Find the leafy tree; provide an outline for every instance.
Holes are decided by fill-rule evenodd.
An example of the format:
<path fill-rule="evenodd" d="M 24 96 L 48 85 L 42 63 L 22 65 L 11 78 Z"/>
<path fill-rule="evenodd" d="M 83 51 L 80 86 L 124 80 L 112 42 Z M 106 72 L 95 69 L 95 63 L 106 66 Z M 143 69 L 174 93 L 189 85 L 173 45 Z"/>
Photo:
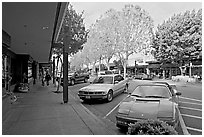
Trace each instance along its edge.
<path fill-rule="evenodd" d="M 100 33 L 97 32 L 99 32 L 97 26 L 97 24 L 95 24 L 91 26 L 89 30 L 87 41 L 83 46 L 83 50 L 82 52 L 84 53 L 85 61 L 86 63 L 87 61 L 94 64 L 93 65 L 94 70 L 95 70 L 95 66 L 96 62 L 100 61 L 102 59 L 103 51 L 102 53 L 102 48 L 100 47 L 101 45 L 100 46 L 101 40 Z"/>
<path fill-rule="evenodd" d="M 118 60 L 114 60 L 113 62 L 115 66 L 116 66 L 120 73 L 123 69 L 123 66 L 121 60 L 116 61 Z"/>
<path fill-rule="evenodd" d="M 113 15 L 113 17 L 115 20 L 115 25 L 113 35 L 115 35 L 116 52 L 118 57 L 119 57 L 122 62 L 124 70 L 124 78 L 126 75 L 126 69 L 128 57 L 132 54 L 144 51 L 149 48 L 152 42 L 153 34 L 153 30 L 152 32 L 153 26 L 153 22 L 151 18 L 146 11 L 141 9 L 141 7 L 137 6 L 129 5 L 125 5 L 125 7 L 120 11 Z"/>
<path fill-rule="evenodd" d="M 110 59 L 115 55 L 115 47 L 116 47 L 115 43 L 115 39 L 113 34 L 115 25 L 115 21 L 113 17 L 116 12 L 114 9 L 110 9 L 98 20 L 97 21 L 96 25 L 97 27 L 97 32 L 99 37 L 98 42 L 98 46 L 100 49 L 100 50 L 102 53 L 101 59 L 105 60 L 109 71 L 109 68 L 110 70 L 109 63 Z"/>
<path fill-rule="evenodd" d="M 83 16 L 83 12 L 78 14 L 73 8 L 73 7 L 70 3 L 69 5 L 66 12 L 62 27 L 58 40 L 59 44 L 61 42 L 63 42 L 64 34 L 64 30 L 67 25 L 70 28 L 69 31 L 71 39 L 69 42 L 69 44 L 64 46 L 68 46 L 68 55 L 74 54 L 79 51 L 82 47 L 83 43 L 85 43 L 87 38 L 87 33 L 89 32 L 85 30 L 84 19 L 82 16 Z"/>
<path fill-rule="evenodd" d="M 157 60 L 162 62 L 164 63 L 168 62 L 172 62 L 179 65 L 181 69 L 181 66 L 185 66 L 185 64 L 184 60 L 187 60 L 186 64 L 190 60 L 194 58 L 198 58 L 202 56 L 202 10 L 200 9 L 196 14 L 195 10 L 191 11 L 186 11 L 186 12 L 182 14 L 178 14 L 173 16 L 166 21 L 165 21 L 160 25 L 157 28 L 155 35 L 153 47 L 155 51 L 154 50 L 154 55 Z"/>

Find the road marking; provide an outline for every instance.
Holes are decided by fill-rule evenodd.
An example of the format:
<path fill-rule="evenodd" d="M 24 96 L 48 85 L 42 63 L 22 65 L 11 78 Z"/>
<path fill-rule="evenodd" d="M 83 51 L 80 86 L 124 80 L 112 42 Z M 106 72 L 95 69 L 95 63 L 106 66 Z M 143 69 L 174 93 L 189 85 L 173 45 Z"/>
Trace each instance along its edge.
<path fill-rule="evenodd" d="M 182 130 L 184 135 L 190 135 L 188 131 L 182 116 L 181 115 L 180 111 L 181 110 L 177 109 L 179 114 L 179 119 Z"/>
<path fill-rule="evenodd" d="M 193 115 L 181 114 L 183 116 L 189 117 L 193 118 L 202 119 L 202 117 L 194 116 Z"/>
<path fill-rule="evenodd" d="M 178 107 L 182 109 L 188 109 L 190 110 L 201 111 L 202 113 L 202 109 L 198 109 L 186 107 Z"/>
<path fill-rule="evenodd" d="M 202 132 L 202 130 L 200 129 L 190 127 L 186 127 L 187 129 L 195 131 Z"/>
<path fill-rule="evenodd" d="M 123 100 L 119 102 L 120 103 L 116 105 L 110 112 L 106 114 L 107 115 L 102 118 L 107 118 L 105 117 L 109 116 L 120 104 L 130 95 L 126 96 Z"/>
<path fill-rule="evenodd" d="M 203 104 L 197 103 L 185 102 L 178 102 L 181 103 L 188 104 L 197 105 L 201 105 Z"/>
<path fill-rule="evenodd" d="M 183 97 L 181 96 L 180 98 L 191 100 L 195 101 L 202 102 L 202 100 L 199 100 L 191 98 Z"/>

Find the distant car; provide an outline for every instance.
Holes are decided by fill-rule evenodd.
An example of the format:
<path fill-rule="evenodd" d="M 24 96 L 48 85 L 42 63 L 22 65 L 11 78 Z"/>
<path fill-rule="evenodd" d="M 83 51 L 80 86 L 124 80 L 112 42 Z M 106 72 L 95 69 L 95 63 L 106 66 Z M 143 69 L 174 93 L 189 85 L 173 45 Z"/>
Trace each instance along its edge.
<path fill-rule="evenodd" d="M 108 70 L 103 70 L 105 71 L 100 71 L 99 70 L 98 75 L 106 75 L 115 74 L 113 72 Z"/>
<path fill-rule="evenodd" d="M 164 121 L 173 126 L 176 127 L 178 123 L 178 103 L 177 97 L 181 95 L 180 91 L 175 93 L 174 92 L 170 87 L 163 83 L 151 83 L 149 84 L 145 84 L 137 86 L 130 96 L 125 99 L 120 105 L 118 111 L 116 115 L 116 123 L 117 127 L 121 128 L 128 127 L 129 123 L 134 123 L 138 121 L 150 119 L 158 119 Z"/>
<path fill-rule="evenodd" d="M 19 83 L 15 85 L 15 90 L 14 88 L 15 92 L 22 92 L 27 93 L 29 90 L 29 85 L 26 83 Z"/>
<path fill-rule="evenodd" d="M 115 69 L 111 70 L 114 74 L 119 74 L 119 70 L 118 69 Z"/>
<path fill-rule="evenodd" d="M 81 81 L 86 83 L 87 81 L 88 83 L 89 75 L 89 74 L 84 73 L 70 72 L 68 74 L 68 85 L 74 85 L 79 82 L 81 82 Z M 61 78 L 61 85 L 63 85 L 63 78 Z"/>
<path fill-rule="evenodd" d="M 139 73 L 134 76 L 135 79 L 148 80 L 152 80 L 153 77 L 144 73 Z"/>
<path fill-rule="evenodd" d="M 128 86 L 128 79 L 124 79 L 121 75 L 100 75 L 96 78 L 95 78 L 93 82 L 89 85 L 80 89 L 78 93 L 79 98 L 83 100 L 98 99 L 105 99 L 109 102 L 112 101 L 113 97 L 127 90 Z"/>

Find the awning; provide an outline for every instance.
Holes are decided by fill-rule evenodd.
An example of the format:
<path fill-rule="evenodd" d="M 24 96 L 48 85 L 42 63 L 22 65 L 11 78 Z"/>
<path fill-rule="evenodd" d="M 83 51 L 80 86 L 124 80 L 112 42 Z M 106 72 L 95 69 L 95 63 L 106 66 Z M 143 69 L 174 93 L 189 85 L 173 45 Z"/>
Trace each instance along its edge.
<path fill-rule="evenodd" d="M 165 64 L 161 65 L 161 68 L 171 68 L 180 67 L 176 64 Z"/>
<path fill-rule="evenodd" d="M 153 69 L 160 68 L 161 65 L 159 64 L 150 64 L 150 66 L 149 64 L 147 68 L 152 68 Z"/>

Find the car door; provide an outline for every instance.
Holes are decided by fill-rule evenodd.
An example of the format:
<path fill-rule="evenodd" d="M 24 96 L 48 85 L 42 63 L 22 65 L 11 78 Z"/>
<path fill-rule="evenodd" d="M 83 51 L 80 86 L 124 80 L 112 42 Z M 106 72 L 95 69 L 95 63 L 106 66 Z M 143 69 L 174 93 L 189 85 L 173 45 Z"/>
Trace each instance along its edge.
<path fill-rule="evenodd" d="M 179 104 L 179 96 L 176 95 L 177 91 L 178 93 L 176 85 L 170 85 L 172 91 L 173 97 L 172 95 L 172 99 L 175 103 Z"/>
<path fill-rule="evenodd" d="M 113 78 L 113 88 L 114 92 L 113 90 L 114 94 L 114 95 L 118 94 L 119 86 L 118 75 L 115 75 Z"/>
<path fill-rule="evenodd" d="M 118 94 L 124 90 L 124 78 L 120 75 L 116 75 L 114 78 L 114 82 L 115 92 Z"/>

